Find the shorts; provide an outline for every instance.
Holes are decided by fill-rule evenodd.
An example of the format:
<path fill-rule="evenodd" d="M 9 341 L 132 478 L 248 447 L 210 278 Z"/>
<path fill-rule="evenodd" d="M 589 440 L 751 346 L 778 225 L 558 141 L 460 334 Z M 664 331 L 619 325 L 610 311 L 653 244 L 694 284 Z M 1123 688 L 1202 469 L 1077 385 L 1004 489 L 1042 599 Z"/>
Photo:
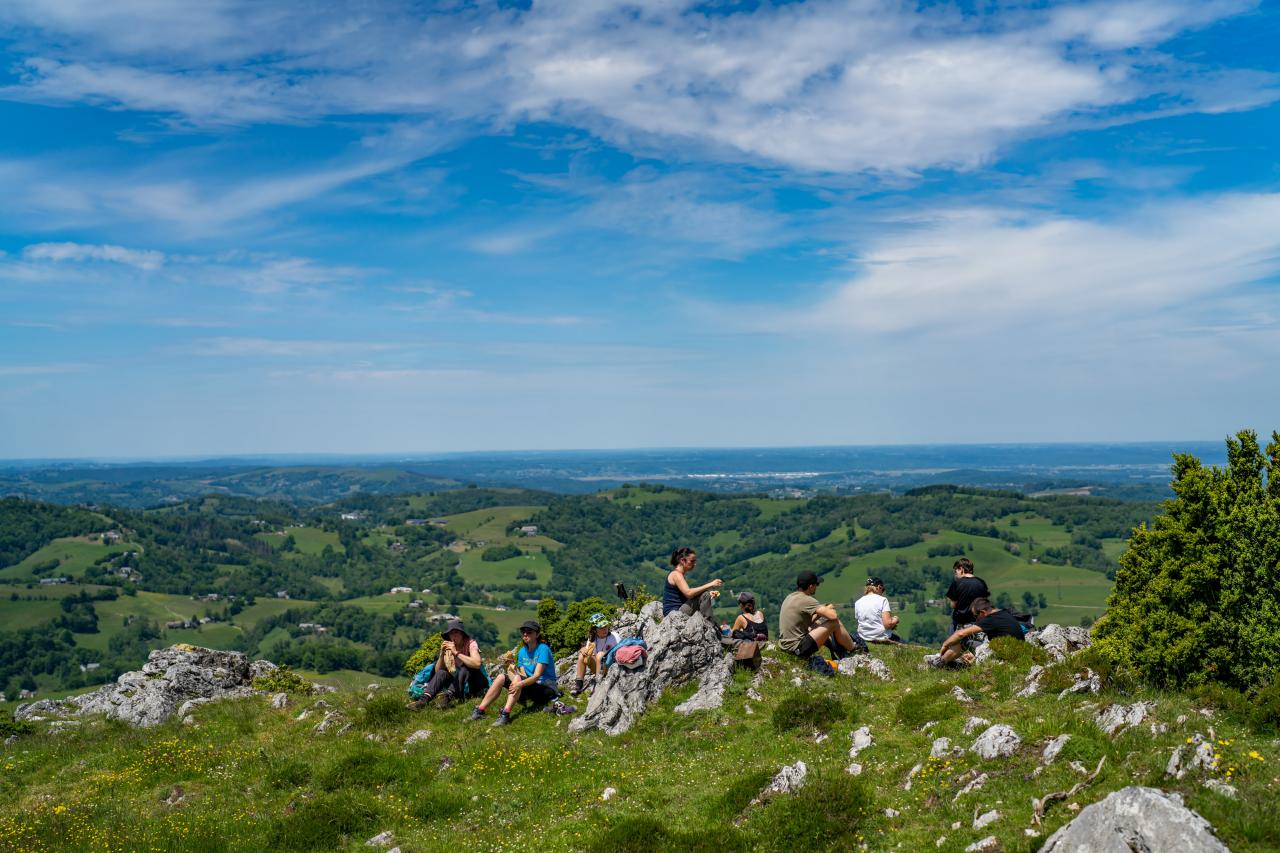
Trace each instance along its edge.
<path fill-rule="evenodd" d="M 794 653 L 797 657 L 804 658 L 809 658 L 820 648 L 811 635 L 805 634 L 801 640 L 797 649 Z"/>
<path fill-rule="evenodd" d="M 559 694 L 557 689 L 541 683 L 526 686 L 522 689 L 520 695 L 520 701 L 530 703 L 536 707 L 541 707 L 556 699 Z"/>

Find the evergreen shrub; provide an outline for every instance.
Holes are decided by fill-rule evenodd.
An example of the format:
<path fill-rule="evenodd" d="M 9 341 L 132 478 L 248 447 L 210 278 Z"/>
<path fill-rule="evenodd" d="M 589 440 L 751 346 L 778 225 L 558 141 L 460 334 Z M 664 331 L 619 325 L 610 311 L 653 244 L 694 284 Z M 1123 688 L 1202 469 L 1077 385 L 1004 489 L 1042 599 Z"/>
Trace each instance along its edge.
<path fill-rule="evenodd" d="M 1243 691 L 1259 690 L 1280 680 L 1280 433 L 1274 433 L 1263 454 L 1254 432 L 1246 430 L 1227 442 L 1228 460 L 1226 468 L 1206 467 L 1192 454 L 1176 454 L 1172 469 L 1174 498 L 1165 502 L 1163 515 L 1136 529 L 1122 558 L 1106 614 L 1094 625 L 1095 649 L 1115 666 L 1130 669 L 1154 686 L 1177 688 L 1217 683 Z"/>

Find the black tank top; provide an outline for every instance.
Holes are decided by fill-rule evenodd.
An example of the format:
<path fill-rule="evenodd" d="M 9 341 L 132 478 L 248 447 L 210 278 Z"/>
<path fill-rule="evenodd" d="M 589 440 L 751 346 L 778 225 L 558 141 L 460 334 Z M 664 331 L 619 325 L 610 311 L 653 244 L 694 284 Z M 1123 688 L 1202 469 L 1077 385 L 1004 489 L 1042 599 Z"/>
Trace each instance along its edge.
<path fill-rule="evenodd" d="M 664 582 L 662 602 L 663 612 L 664 617 L 672 611 L 680 608 L 686 603 L 687 599 L 681 592 L 679 588 L 673 584 L 669 580 Z"/>

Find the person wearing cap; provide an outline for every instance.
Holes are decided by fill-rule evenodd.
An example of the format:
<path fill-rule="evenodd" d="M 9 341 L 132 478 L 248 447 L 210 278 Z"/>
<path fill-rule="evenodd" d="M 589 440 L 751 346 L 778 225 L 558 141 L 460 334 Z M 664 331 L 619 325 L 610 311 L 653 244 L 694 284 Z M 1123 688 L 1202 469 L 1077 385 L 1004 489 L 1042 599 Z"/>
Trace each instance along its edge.
<path fill-rule="evenodd" d="M 488 687 L 488 678 L 482 666 L 482 659 L 478 643 L 466 633 L 463 622 L 458 618 L 448 622 L 442 636 L 441 648 L 436 660 L 434 672 L 424 689 L 423 696 L 406 705 L 410 710 L 420 710 L 439 696 L 443 708 L 469 695 L 478 695 Z"/>
<path fill-rule="evenodd" d="M 783 650 L 807 660 L 824 645 L 831 651 L 833 659 L 845 657 L 860 647 L 865 651 L 865 644 L 851 636 L 839 619 L 834 606 L 820 603 L 814 596 L 822 579 L 811 571 L 803 571 L 797 576 L 796 589 L 785 598 L 780 609 L 779 645 Z"/>
<path fill-rule="evenodd" d="M 576 666 L 574 686 L 571 692 L 571 696 L 578 696 L 583 692 L 586 669 L 602 678 L 606 670 L 604 661 L 611 649 L 618 645 L 619 639 L 617 635 L 609 630 L 610 621 L 603 613 L 593 613 L 590 618 L 590 635 L 580 651 Z"/>
<path fill-rule="evenodd" d="M 722 580 L 717 578 L 697 587 L 690 587 L 685 576 L 696 567 L 697 556 L 692 548 L 681 547 L 674 550 L 670 558 L 671 569 L 664 584 L 662 599 L 663 618 L 671 612 L 678 609 L 688 615 L 698 612 L 712 625 L 716 625 L 713 613 L 714 600 L 719 594 L 718 589 L 722 584 Z"/>
<path fill-rule="evenodd" d="M 530 619 L 523 623 L 520 629 L 522 640 L 514 664 L 496 678 L 481 702 L 473 711 L 469 719 L 473 721 L 483 718 L 487 708 L 497 697 L 504 686 L 507 690 L 507 700 L 494 723 L 495 727 L 509 724 L 511 711 L 517 701 L 523 699 L 537 706 L 544 706 L 557 700 L 556 675 L 554 658 L 550 647 L 542 640 L 540 622 Z M 557 704 L 554 709 L 561 713 L 571 713 L 575 708 Z"/>
<path fill-rule="evenodd" d="M 731 637 L 735 639 L 762 642 L 768 639 L 767 623 L 763 613 L 757 609 L 755 597 L 752 593 L 744 591 L 738 594 L 737 600 L 742 611 L 735 620 L 731 629 Z"/>
<path fill-rule="evenodd" d="M 885 584 L 879 577 L 869 577 L 864 588 L 864 595 L 855 602 L 854 609 L 859 638 L 867 642 L 890 643 L 903 643 L 902 639 L 892 630 L 897 627 L 899 620 L 891 611 L 888 599 L 884 595 Z"/>

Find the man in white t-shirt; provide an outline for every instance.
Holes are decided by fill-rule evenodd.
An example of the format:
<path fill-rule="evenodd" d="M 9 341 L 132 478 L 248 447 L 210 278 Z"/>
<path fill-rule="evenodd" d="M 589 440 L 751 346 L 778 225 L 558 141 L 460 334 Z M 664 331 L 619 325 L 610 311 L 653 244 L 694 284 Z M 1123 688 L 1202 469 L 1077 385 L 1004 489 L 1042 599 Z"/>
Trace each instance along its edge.
<path fill-rule="evenodd" d="M 892 630 L 898 626 L 899 619 L 891 611 L 887 598 L 883 595 L 884 589 L 884 582 L 879 577 L 869 577 L 866 582 L 864 596 L 857 600 L 854 607 L 858 634 L 866 642 L 877 642 L 900 643 L 904 641 Z"/>

